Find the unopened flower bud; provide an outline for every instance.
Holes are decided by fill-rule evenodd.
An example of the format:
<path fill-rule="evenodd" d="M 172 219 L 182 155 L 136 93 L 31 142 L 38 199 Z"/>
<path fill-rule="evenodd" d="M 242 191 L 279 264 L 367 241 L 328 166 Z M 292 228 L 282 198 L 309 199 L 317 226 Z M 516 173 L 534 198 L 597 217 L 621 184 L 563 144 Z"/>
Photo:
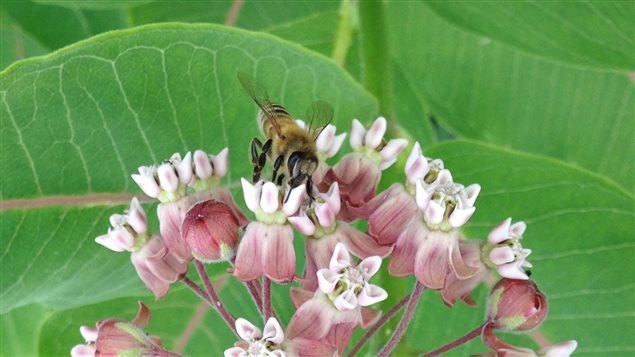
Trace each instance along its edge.
<path fill-rule="evenodd" d="M 524 331 L 532 329 L 540 324 L 545 318 L 548 311 L 548 306 L 546 297 L 538 288 L 532 280 L 521 280 L 509 279 L 503 278 L 493 287 L 490 297 L 488 309 L 488 318 L 495 329 L 510 331 Z"/>
<path fill-rule="evenodd" d="M 229 260 L 234 256 L 236 247 L 238 243 L 240 227 L 239 221 L 230 207 L 224 203 L 213 200 L 208 200 L 195 205 L 187 212 L 181 228 L 182 236 L 195 258 L 204 262 L 213 262 Z"/>

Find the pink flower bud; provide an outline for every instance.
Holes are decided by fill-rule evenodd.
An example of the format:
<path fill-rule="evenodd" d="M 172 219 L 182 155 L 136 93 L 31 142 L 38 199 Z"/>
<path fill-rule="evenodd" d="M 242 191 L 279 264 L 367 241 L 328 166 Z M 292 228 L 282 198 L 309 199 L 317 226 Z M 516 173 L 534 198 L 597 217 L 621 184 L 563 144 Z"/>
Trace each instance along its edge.
<path fill-rule="evenodd" d="M 524 331 L 532 329 L 540 324 L 545 318 L 548 311 L 548 306 L 546 297 L 538 288 L 532 280 L 517 280 L 503 278 L 493 287 L 490 297 L 488 309 L 488 318 L 495 329 L 510 331 Z"/>
<path fill-rule="evenodd" d="M 188 211 L 182 224 L 181 233 L 184 240 L 194 257 L 205 262 L 215 262 L 228 260 L 234 256 L 239 237 L 240 224 L 232 209 L 224 203 L 213 200 L 208 200 L 195 205 Z"/>

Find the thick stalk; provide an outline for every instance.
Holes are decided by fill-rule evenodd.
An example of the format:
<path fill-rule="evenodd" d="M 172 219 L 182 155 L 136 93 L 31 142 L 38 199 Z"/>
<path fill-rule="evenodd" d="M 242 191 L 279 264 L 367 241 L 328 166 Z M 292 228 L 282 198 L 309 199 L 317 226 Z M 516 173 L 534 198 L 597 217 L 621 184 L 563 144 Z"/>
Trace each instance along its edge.
<path fill-rule="evenodd" d="M 399 342 L 403 336 L 413 316 L 419 301 L 422 293 L 425 287 L 417 281 L 413 291 L 408 302 L 408 305 L 404 314 L 395 331 L 389 340 L 379 353 L 377 357 L 386 357 L 392 352 Z"/>
<path fill-rule="evenodd" d="M 236 333 L 235 320 L 234 318 L 224 306 L 220 300 L 218 295 L 213 287 L 206 270 L 203 264 L 197 260 L 193 260 L 197 271 L 202 280 L 208 295 L 209 299 L 210 305 L 214 307 L 232 330 Z"/>
<path fill-rule="evenodd" d="M 260 289 L 258 285 L 254 284 L 254 281 L 246 281 L 248 282 L 244 282 L 244 284 L 247 288 L 253 300 L 259 311 L 263 316 L 264 318 L 262 299 L 262 294 Z"/>
<path fill-rule="evenodd" d="M 390 55 L 387 36 L 387 30 L 385 8 L 386 6 L 384 2 L 379 0 L 359 0 L 360 32 L 362 50 L 363 74 L 364 82 L 366 89 L 378 98 L 380 107 L 380 114 L 391 118 L 393 117 L 392 100 L 392 86 L 390 62 Z"/>
<path fill-rule="evenodd" d="M 342 0 L 341 3 L 339 13 L 339 19 L 338 28 L 336 33 L 334 45 L 331 57 L 338 65 L 343 67 L 346 63 L 346 58 L 349 50 L 353 42 L 353 36 L 355 31 L 358 26 L 358 18 L 356 5 L 353 0 Z"/>
<path fill-rule="evenodd" d="M 349 357 L 353 357 L 370 339 L 378 330 L 406 305 L 410 298 L 410 295 L 406 296 L 388 311 L 384 314 L 381 317 L 362 337 L 357 343 L 351 350 L 348 355 Z"/>
<path fill-rule="evenodd" d="M 422 357 L 432 357 L 437 356 L 461 345 L 468 342 L 473 339 L 481 335 L 484 329 L 487 325 L 489 321 L 485 321 L 482 325 L 460 338 L 431 352 L 422 355 Z"/>

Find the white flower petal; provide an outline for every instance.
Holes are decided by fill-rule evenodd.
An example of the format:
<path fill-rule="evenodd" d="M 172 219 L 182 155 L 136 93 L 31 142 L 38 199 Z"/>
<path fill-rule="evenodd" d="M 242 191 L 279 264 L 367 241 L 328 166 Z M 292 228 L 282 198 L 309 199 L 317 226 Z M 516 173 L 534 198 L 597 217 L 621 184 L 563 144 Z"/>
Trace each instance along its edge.
<path fill-rule="evenodd" d="M 146 233 L 148 228 L 147 220 L 147 216 L 141 205 L 136 197 L 133 197 L 128 214 L 128 224 L 132 227 L 134 231 L 138 234 Z"/>
<path fill-rule="evenodd" d="M 448 223 L 453 227 L 457 228 L 463 226 L 471 218 L 475 211 L 476 207 L 468 207 L 470 208 L 463 209 L 455 208 L 448 218 Z"/>
<path fill-rule="evenodd" d="M 414 161 L 411 166 L 404 171 L 406 175 L 410 184 L 414 184 L 419 180 L 423 179 L 429 171 L 430 167 L 426 158 L 421 156 Z"/>
<path fill-rule="evenodd" d="M 521 270 L 515 262 L 511 262 L 513 263 L 504 264 L 497 267 L 497 270 L 500 275 L 506 278 L 513 279 L 524 280 L 528 280 L 529 278 L 523 270 Z"/>
<path fill-rule="evenodd" d="M 239 347 L 231 347 L 233 348 L 226 349 L 224 352 L 224 357 L 248 357 L 247 352 L 243 349 Z"/>
<path fill-rule="evenodd" d="M 440 185 L 448 184 L 453 182 L 453 179 L 450 171 L 446 169 L 442 169 L 438 174 L 437 178 L 436 178 L 435 182 Z"/>
<path fill-rule="evenodd" d="M 192 156 L 191 152 L 187 152 L 182 160 L 180 160 L 180 154 L 177 162 L 176 168 L 178 175 L 180 183 L 184 185 L 187 185 L 191 183 L 193 175 L 193 165 Z M 173 156 L 178 155 L 176 152 Z"/>
<path fill-rule="evenodd" d="M 353 288 L 345 291 L 336 298 L 333 302 L 336 308 L 341 311 L 351 310 L 357 307 L 358 305 L 357 297 L 354 293 Z"/>
<path fill-rule="evenodd" d="M 98 332 L 97 328 L 93 328 L 86 326 L 81 326 L 80 329 L 80 333 L 86 342 L 95 342 L 97 338 L 98 334 Z"/>
<path fill-rule="evenodd" d="M 212 159 L 214 175 L 222 178 L 227 174 L 228 168 L 228 155 L 229 151 L 227 147 L 222 150 L 214 157 Z"/>
<path fill-rule="evenodd" d="M 343 133 L 341 134 L 336 136 L 333 141 L 329 149 L 326 153 L 327 158 L 329 158 L 335 156 L 338 152 L 343 144 L 347 135 L 347 133 Z"/>
<path fill-rule="evenodd" d="M 242 186 L 244 199 L 247 206 L 252 212 L 256 212 L 260 207 L 260 184 L 252 185 L 250 182 L 243 178 L 241 178 L 241 182 Z"/>
<path fill-rule="evenodd" d="M 388 160 L 384 160 L 379 164 L 379 168 L 380 170 L 384 170 L 388 168 L 394 164 L 397 160 L 397 158 L 395 158 Z"/>
<path fill-rule="evenodd" d="M 335 214 L 332 210 L 327 203 L 320 204 L 316 202 L 315 207 L 315 211 L 319 224 L 324 227 L 330 227 L 334 224 L 336 219 Z"/>
<path fill-rule="evenodd" d="M 306 184 L 302 184 L 294 188 L 288 193 L 288 197 L 285 198 L 286 202 L 283 203 L 283 207 L 282 209 L 284 213 L 288 216 L 294 215 L 301 205 L 305 197 L 306 189 Z"/>
<path fill-rule="evenodd" d="M 327 193 L 322 196 L 331 209 L 335 214 L 338 214 L 341 208 L 341 200 L 340 196 L 339 185 L 336 180 L 330 187 Z"/>
<path fill-rule="evenodd" d="M 193 155 L 193 160 L 194 172 L 199 179 L 203 180 L 207 179 L 212 176 L 213 172 L 212 164 L 210 163 L 210 159 L 207 153 L 201 150 L 196 150 Z"/>
<path fill-rule="evenodd" d="M 338 242 L 334 249 L 334 251 L 330 261 L 329 267 L 331 271 L 337 272 L 341 272 L 345 268 L 350 267 L 352 263 L 350 255 L 344 244 Z"/>
<path fill-rule="evenodd" d="M 156 181 L 152 175 L 148 176 L 146 175 L 132 174 L 131 177 L 144 193 L 150 197 L 155 198 L 159 197 L 161 190 L 159 186 Z"/>
<path fill-rule="evenodd" d="M 433 192 L 432 190 L 428 191 L 423 187 L 423 184 L 421 180 L 418 180 L 415 184 L 415 188 L 416 192 L 415 197 L 417 205 L 420 209 L 425 210 L 425 209 L 428 205 L 432 196 Z"/>
<path fill-rule="evenodd" d="M 512 262 L 515 260 L 514 251 L 510 247 L 506 246 L 496 247 L 491 250 L 489 254 L 489 258 L 492 263 L 498 266 Z"/>
<path fill-rule="evenodd" d="M 362 260 L 357 267 L 360 271 L 367 282 L 372 276 L 376 274 L 380 267 L 383 260 L 378 256 L 371 256 Z"/>
<path fill-rule="evenodd" d="M 515 223 L 509 228 L 509 235 L 516 237 L 516 238 L 521 239 L 524 232 L 525 232 L 526 228 L 526 224 L 524 221 L 520 221 Z"/>
<path fill-rule="evenodd" d="M 179 184 L 179 180 L 176 174 L 175 169 L 170 163 L 166 163 L 159 166 L 157 170 L 157 175 L 161 188 L 167 192 L 175 192 L 177 189 Z"/>
<path fill-rule="evenodd" d="M 474 206 L 475 201 L 477 198 L 481 190 L 481 186 L 478 184 L 473 184 L 465 188 L 465 190 L 467 194 L 466 206 L 470 207 Z"/>
<path fill-rule="evenodd" d="M 373 123 L 365 135 L 364 141 L 364 145 L 369 148 L 375 149 L 380 145 L 385 134 L 387 127 L 387 120 L 383 117 L 378 117 Z"/>
<path fill-rule="evenodd" d="M 102 235 L 95 238 L 95 242 L 109 249 L 117 252 L 121 252 L 125 251 L 125 249 L 115 242 L 114 242 L 109 234 L 105 235 Z"/>
<path fill-rule="evenodd" d="M 407 139 L 393 139 L 388 142 L 380 152 L 380 156 L 382 157 L 383 161 L 388 161 L 397 158 L 400 153 L 407 147 L 408 143 Z"/>
<path fill-rule="evenodd" d="M 335 136 L 335 126 L 330 124 L 325 127 L 317 138 L 315 142 L 318 152 L 327 152 L 332 144 Z"/>
<path fill-rule="evenodd" d="M 440 205 L 434 201 L 430 201 L 424 211 L 424 216 L 427 222 L 431 224 L 438 224 L 442 222 L 445 211 L 445 208 Z"/>
<path fill-rule="evenodd" d="M 411 151 L 411 152 L 408 157 L 406 162 L 405 169 L 406 173 L 410 169 L 415 162 L 417 160 L 421 158 L 422 156 L 422 151 L 419 142 L 415 142 Z"/>
<path fill-rule="evenodd" d="M 388 295 L 386 291 L 382 288 L 378 286 L 371 284 L 366 284 L 360 293 L 357 298 L 358 304 L 361 306 L 368 306 L 381 301 L 387 299 Z"/>
<path fill-rule="evenodd" d="M 262 188 L 260 202 L 260 208 L 266 213 L 271 214 L 277 211 L 279 204 L 279 191 L 277 187 L 274 183 L 270 182 L 265 182 Z"/>
<path fill-rule="evenodd" d="M 316 228 L 313 222 L 308 216 L 304 215 L 298 216 L 292 216 L 288 217 L 288 221 L 299 231 L 305 235 L 312 236 L 315 232 Z"/>
<path fill-rule="evenodd" d="M 569 357 L 577 348 L 578 344 L 576 340 L 570 340 L 558 344 L 552 345 L 540 350 L 540 356 L 549 357 Z"/>
<path fill-rule="evenodd" d="M 278 345 L 282 343 L 284 339 L 284 333 L 278 321 L 274 317 L 270 317 L 267 321 L 264 327 L 263 335 L 263 339 L 264 339 Z"/>
<path fill-rule="evenodd" d="M 318 270 L 317 275 L 319 287 L 321 291 L 327 294 L 333 292 L 336 285 L 339 280 L 343 275 L 325 268 L 322 269 Z"/>
<path fill-rule="evenodd" d="M 235 322 L 235 326 L 238 334 L 242 339 L 246 341 L 250 341 L 253 339 L 258 339 L 262 337 L 262 331 L 247 320 L 243 318 L 238 318 Z"/>
<path fill-rule="evenodd" d="M 509 230 L 512 220 L 511 217 L 506 219 L 489 232 L 488 241 L 491 244 L 497 244 L 507 239 L 509 235 Z"/>
<path fill-rule="evenodd" d="M 357 119 L 353 119 L 352 123 L 351 134 L 349 139 L 351 147 L 354 149 L 360 148 L 364 143 L 364 136 L 366 131 L 363 125 Z"/>

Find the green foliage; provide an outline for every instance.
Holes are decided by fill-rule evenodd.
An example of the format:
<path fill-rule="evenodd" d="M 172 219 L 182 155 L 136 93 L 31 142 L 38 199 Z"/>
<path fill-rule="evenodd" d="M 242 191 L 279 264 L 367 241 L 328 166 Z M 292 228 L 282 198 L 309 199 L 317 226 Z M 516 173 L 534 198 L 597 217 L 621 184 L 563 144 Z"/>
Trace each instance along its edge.
<path fill-rule="evenodd" d="M 321 99 L 333 104 L 338 131 L 349 130 L 352 117 L 367 122 L 379 112 L 379 103 L 391 102 L 390 133 L 420 141 L 428 156 L 442 158 L 457 182 L 482 184 L 476 213 L 464 231 L 471 238 L 485 238 L 490 228 L 509 216 L 529 223 L 523 244 L 532 249 L 533 277 L 549 299 L 551 313 L 539 332 L 552 342 L 577 338 L 579 355 L 620 356 L 635 352 L 635 268 L 634 264 L 635 192 L 635 94 L 635 31 L 633 3 L 618 1 L 594 2 L 381 2 L 360 13 L 353 1 L 331 2 L 246 1 L 234 19 L 228 16 L 235 1 L 5 1 L 0 8 L 0 66 L 7 69 L 0 73 L 0 185 L 2 253 L 0 259 L 1 355 L 66 355 L 73 345 L 82 342 L 77 327 L 110 317 L 133 318 L 139 299 L 149 304 L 153 314 L 148 333 L 161 336 L 167 347 L 189 355 L 218 355 L 235 340 L 214 311 L 207 311 L 189 291 L 176 285 L 166 299 L 155 302 L 135 274 L 126 254 L 117 254 L 94 244 L 94 237 L 106 233 L 108 216 L 126 209 L 129 195 L 141 193 L 130 178 L 140 165 L 158 163 L 174 153 L 202 148 L 212 154 L 229 145 L 231 170 L 224 183 L 236 189 L 239 178 L 251 176 L 247 150 L 251 138 L 258 135 L 254 107 L 235 79 L 238 70 L 252 74 L 267 87 L 271 95 L 301 117 L 312 100 Z M 487 287 L 482 285 L 474 294 L 479 307 L 445 307 L 436 292 L 425 292 L 414 320 L 396 355 L 413 355 L 438 347 L 474 328 L 482 321 Z M 258 316 L 242 285 L 224 274 L 225 266 L 217 265 L 211 270 L 231 311 L 258 323 Z M 412 279 L 392 279 L 385 276 L 382 282 L 396 302 L 411 289 Z M 285 287 L 274 287 L 274 302 L 285 324 L 293 313 Z M 365 13 L 382 13 L 387 24 L 371 29 L 360 25 Z M 479 340 L 454 350 L 456 356 L 487 352 Z M 371 356 L 390 336 L 381 331 L 364 351 Z M 382 185 L 402 180 L 401 167 L 386 171 Z M 537 349 L 534 340 L 524 335 L 504 338 Z M 202 326 L 188 339 L 182 336 L 190 323 Z M 233 23 L 235 28 L 209 24 L 176 24 L 171 22 Z M 386 42 L 385 54 L 364 46 Z M 389 90 L 376 90 L 379 77 Z M 302 253 L 302 242 L 296 238 L 296 253 Z M 367 72 L 379 76 L 369 85 Z M 363 87 L 381 94 L 374 98 Z"/>

